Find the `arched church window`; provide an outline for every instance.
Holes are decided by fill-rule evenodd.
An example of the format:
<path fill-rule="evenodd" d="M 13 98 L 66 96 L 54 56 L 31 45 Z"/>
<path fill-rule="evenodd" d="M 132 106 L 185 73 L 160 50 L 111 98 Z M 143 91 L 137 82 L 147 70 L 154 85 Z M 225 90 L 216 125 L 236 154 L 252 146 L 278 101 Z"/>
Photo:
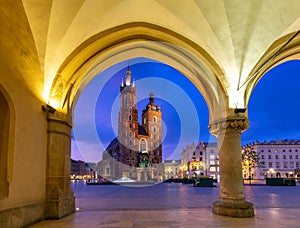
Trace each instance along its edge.
<path fill-rule="evenodd" d="M 157 117 L 155 115 L 153 118 L 153 122 L 157 123 L 155 122 L 157 122 Z"/>
<path fill-rule="evenodd" d="M 132 120 L 132 116 L 130 114 L 129 116 L 129 120 L 131 121 Z"/>
<path fill-rule="evenodd" d="M 123 105 L 126 105 L 127 103 L 127 98 L 126 93 L 123 97 Z"/>
<path fill-rule="evenodd" d="M 145 139 L 141 139 L 140 142 L 140 152 L 147 151 L 146 139 L 145 141 Z"/>
<path fill-rule="evenodd" d="M 154 125 L 153 130 L 153 132 L 157 132 L 157 129 Z"/>

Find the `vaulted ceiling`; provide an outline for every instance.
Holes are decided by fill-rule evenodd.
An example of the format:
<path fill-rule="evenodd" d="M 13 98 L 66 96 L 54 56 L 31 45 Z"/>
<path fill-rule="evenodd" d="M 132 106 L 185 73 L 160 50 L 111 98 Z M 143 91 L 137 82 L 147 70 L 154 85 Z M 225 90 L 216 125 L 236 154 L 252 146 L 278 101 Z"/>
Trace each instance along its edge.
<path fill-rule="evenodd" d="M 229 96 L 244 96 L 245 89 L 243 87 L 251 78 L 255 67 L 270 48 L 280 39 L 284 38 L 283 42 L 277 42 L 274 52 L 300 29 L 300 4 L 298 0 L 275 1 L 271 0 L 253 0 L 249 1 L 231 0 L 215 0 L 211 1 L 199 0 L 184 1 L 180 0 L 52 0 L 45 0 L 41 1 L 35 0 L 22 0 L 36 45 L 41 68 L 44 74 L 45 81 L 52 81 L 61 65 L 70 54 L 86 40 L 102 31 L 124 24 L 134 22 L 144 22 L 161 26 L 187 38 L 201 47 L 210 55 L 221 69 L 219 78 Z"/>

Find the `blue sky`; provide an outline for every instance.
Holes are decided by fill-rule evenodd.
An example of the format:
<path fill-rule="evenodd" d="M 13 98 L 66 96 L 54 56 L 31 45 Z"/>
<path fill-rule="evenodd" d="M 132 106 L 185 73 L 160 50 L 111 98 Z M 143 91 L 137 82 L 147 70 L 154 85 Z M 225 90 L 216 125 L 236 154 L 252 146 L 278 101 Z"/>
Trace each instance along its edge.
<path fill-rule="evenodd" d="M 210 135 L 208 127 L 208 108 L 201 94 L 187 78 L 172 67 L 150 59 L 140 58 L 130 60 L 130 67 L 137 89 L 137 106 L 140 116 L 142 109 L 146 106 L 150 92 L 154 92 L 156 103 L 161 106 L 163 114 L 163 159 L 172 159 L 179 158 L 182 150 L 185 146 L 193 142 L 206 141 L 216 141 L 215 137 Z M 284 139 L 300 139 L 300 121 L 299 117 L 300 105 L 299 95 L 300 87 L 299 79 L 300 61 L 290 61 L 279 66 L 268 72 L 259 82 L 252 93 L 248 107 L 250 124 L 250 128 L 242 134 L 242 144 L 257 141 Z M 72 158 L 95 162 L 101 159 L 102 153 L 111 140 L 117 136 L 117 120 L 119 108 L 119 86 L 126 73 L 128 61 L 117 64 L 102 72 L 90 82 L 78 100 L 74 113 L 74 125 L 72 147 Z"/>

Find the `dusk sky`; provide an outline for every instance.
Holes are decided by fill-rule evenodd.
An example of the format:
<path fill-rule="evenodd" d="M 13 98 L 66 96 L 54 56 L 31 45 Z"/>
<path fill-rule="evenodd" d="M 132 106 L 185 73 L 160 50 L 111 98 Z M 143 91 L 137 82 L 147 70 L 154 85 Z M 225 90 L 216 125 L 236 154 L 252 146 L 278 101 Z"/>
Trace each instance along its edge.
<path fill-rule="evenodd" d="M 187 78 L 172 67 L 156 61 L 144 58 L 138 58 L 129 61 L 131 72 L 136 84 L 137 100 L 137 107 L 141 118 L 141 112 L 148 102 L 150 92 L 154 93 L 156 103 L 161 106 L 163 117 L 163 159 L 179 159 L 182 149 L 193 142 L 197 143 L 201 141 L 216 141 L 216 138 L 209 133 L 208 124 L 208 108 L 201 94 Z M 299 95 L 300 91 L 300 61 L 290 61 L 271 70 L 259 81 L 252 94 L 248 107 L 250 125 L 249 129 L 242 134 L 242 145 L 258 140 L 258 141 L 284 139 L 300 139 L 300 121 L 299 117 L 300 105 Z M 72 158 L 76 160 L 80 159 L 89 162 L 98 162 L 102 157 L 102 153 L 108 145 L 111 140 L 117 137 L 117 121 L 119 109 L 119 86 L 126 73 L 128 61 L 117 64 L 102 72 L 90 82 L 78 100 L 74 113 L 74 123 L 72 147 Z"/>

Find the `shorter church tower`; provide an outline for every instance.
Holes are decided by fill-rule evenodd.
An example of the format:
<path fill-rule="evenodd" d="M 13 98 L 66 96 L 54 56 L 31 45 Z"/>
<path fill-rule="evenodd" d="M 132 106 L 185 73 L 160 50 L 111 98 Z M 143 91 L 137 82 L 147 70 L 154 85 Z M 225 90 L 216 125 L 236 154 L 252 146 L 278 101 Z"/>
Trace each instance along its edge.
<path fill-rule="evenodd" d="M 147 151 L 149 155 L 149 160 L 151 164 L 157 164 L 162 163 L 162 115 L 161 108 L 157 105 L 156 104 L 154 100 L 154 94 L 150 93 L 149 101 L 145 109 L 143 110 L 142 115 L 142 126 L 148 134 L 149 137 L 147 141 Z"/>

